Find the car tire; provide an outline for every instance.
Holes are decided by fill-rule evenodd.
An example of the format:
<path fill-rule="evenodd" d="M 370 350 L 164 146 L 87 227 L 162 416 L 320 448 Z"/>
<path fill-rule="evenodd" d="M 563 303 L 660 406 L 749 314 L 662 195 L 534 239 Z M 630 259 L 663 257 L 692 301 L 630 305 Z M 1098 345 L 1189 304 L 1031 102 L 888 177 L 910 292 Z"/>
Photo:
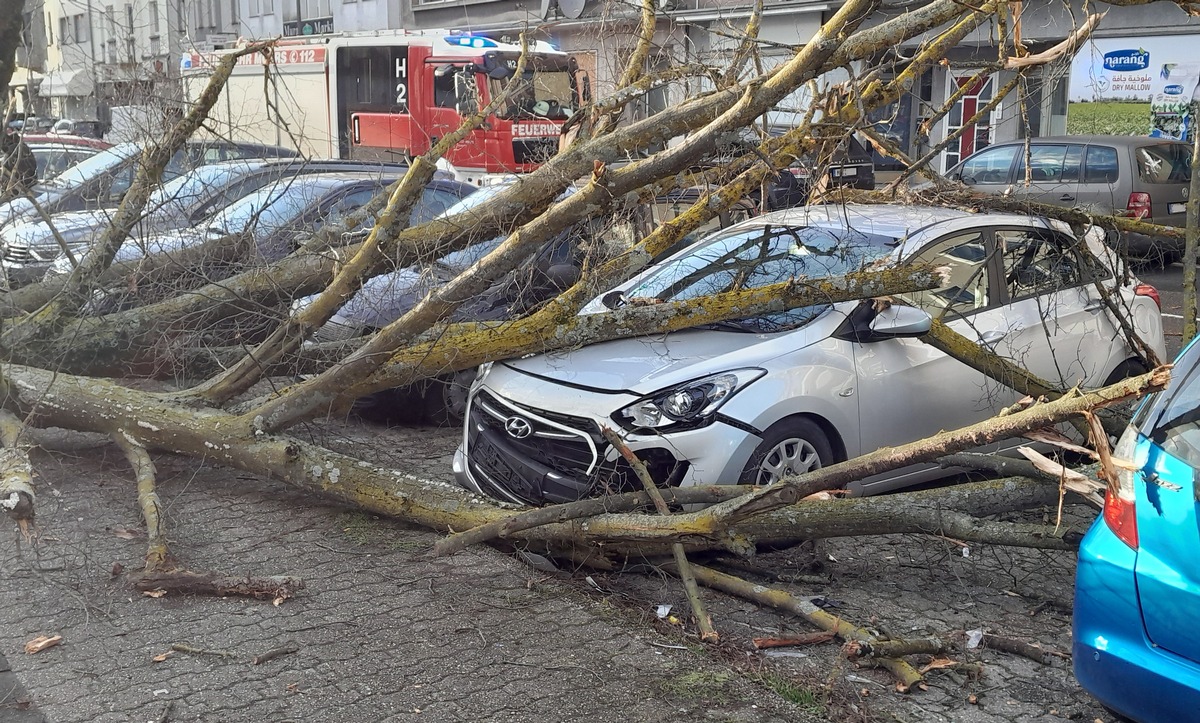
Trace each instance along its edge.
<path fill-rule="evenodd" d="M 797 416 L 783 419 L 770 426 L 762 435 L 762 440 L 745 466 L 739 480 L 740 484 L 761 485 L 773 484 L 784 474 L 797 474 L 829 465 L 835 461 L 832 446 L 825 432 L 813 420 Z"/>
<path fill-rule="evenodd" d="M 468 395 L 477 373 L 475 367 L 431 380 L 424 392 L 424 404 L 426 420 L 430 424 L 443 427 L 459 426 L 465 418 Z"/>

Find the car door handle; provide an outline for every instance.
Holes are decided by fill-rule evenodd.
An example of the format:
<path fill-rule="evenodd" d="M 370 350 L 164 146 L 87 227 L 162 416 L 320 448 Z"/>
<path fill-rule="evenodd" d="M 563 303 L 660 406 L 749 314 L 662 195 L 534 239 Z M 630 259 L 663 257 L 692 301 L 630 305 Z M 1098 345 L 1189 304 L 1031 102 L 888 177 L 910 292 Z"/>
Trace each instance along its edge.
<path fill-rule="evenodd" d="M 995 345 L 1003 339 L 1008 334 L 1005 331 L 993 330 L 984 332 L 980 336 L 980 341 L 982 344 L 990 347 Z"/>
<path fill-rule="evenodd" d="M 1059 200 L 1065 202 L 1070 202 L 1075 200 L 1075 196 L 1065 193 L 1060 196 Z"/>

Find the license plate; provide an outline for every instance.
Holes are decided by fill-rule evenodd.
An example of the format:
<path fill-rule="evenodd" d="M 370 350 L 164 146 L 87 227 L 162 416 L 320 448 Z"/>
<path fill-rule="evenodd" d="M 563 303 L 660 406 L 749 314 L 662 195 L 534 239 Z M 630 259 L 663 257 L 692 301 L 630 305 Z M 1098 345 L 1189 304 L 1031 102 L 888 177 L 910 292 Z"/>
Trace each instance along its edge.
<path fill-rule="evenodd" d="M 838 171 L 840 170 L 840 177 L 853 177 L 857 176 L 857 167 L 847 167 L 840 169 L 835 169 L 835 175 L 838 175 Z"/>
<path fill-rule="evenodd" d="M 477 440 L 472 453 L 474 460 L 487 475 L 498 482 L 506 483 L 516 478 L 516 474 L 497 448 L 483 437 Z"/>
<path fill-rule="evenodd" d="M 1178 214 L 1185 213 L 1186 209 L 1186 203 L 1168 203 L 1168 214 Z"/>

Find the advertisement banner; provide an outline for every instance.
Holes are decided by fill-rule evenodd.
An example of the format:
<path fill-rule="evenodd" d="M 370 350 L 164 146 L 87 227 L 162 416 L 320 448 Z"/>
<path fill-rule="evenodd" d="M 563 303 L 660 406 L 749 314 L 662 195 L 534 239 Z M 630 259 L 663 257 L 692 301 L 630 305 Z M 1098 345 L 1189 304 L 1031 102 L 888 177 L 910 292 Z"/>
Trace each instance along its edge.
<path fill-rule="evenodd" d="M 1186 109 L 1196 85 L 1196 48 L 1200 46 L 1200 34 L 1091 38 L 1073 58 L 1070 75 L 1067 131 L 1072 134 L 1160 135 L 1176 137 L 1190 125 Z"/>

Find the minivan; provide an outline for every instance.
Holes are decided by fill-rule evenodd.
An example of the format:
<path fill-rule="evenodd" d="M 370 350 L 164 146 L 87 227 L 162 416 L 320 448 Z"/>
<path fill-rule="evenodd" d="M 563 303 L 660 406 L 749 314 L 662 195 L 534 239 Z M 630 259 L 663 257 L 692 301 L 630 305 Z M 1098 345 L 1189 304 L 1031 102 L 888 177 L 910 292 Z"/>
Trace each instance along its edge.
<path fill-rule="evenodd" d="M 1169 226 L 1182 227 L 1186 224 L 1185 210 L 1191 171 L 1191 147 L 1187 143 L 1146 137 L 1096 135 L 1033 138 L 1029 140 L 1029 168 L 1026 172 L 1026 140 L 991 145 L 967 158 L 948 172 L 947 177 L 986 193 L 1002 194 L 1037 202 L 1080 209 L 1099 214 L 1121 215 Z M 1133 259 L 1171 263 L 1182 257 L 1183 241 L 1126 232 L 1115 245 Z"/>

